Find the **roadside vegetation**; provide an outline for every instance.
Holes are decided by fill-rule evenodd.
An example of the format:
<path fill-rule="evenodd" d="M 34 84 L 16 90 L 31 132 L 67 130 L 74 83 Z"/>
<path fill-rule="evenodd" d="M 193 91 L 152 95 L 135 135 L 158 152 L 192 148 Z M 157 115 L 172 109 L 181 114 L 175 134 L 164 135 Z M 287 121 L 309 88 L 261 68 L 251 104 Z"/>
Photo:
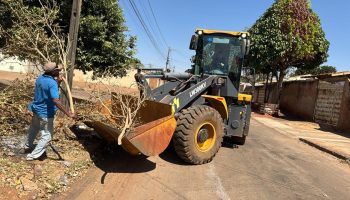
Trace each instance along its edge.
<path fill-rule="evenodd" d="M 297 71 L 311 71 L 317 69 L 322 63 L 327 62 L 329 43 L 322 28 L 320 20 L 316 13 L 311 8 L 311 4 L 309 0 L 277 0 L 255 23 L 248 31 L 251 33 L 252 45 L 249 59 L 249 65 L 256 68 L 257 73 L 262 74 L 267 83 L 275 77 L 278 83 L 278 97 L 281 93 L 283 80 L 290 68 L 297 68 Z"/>
<path fill-rule="evenodd" d="M 47 199 L 66 190 L 84 175 L 87 171 L 99 158 L 94 155 L 103 150 L 100 139 L 96 136 L 92 130 L 83 125 L 82 121 L 94 117 L 103 121 L 110 120 L 98 111 L 96 103 L 102 101 L 103 95 L 110 92 L 107 88 L 102 92 L 89 87 L 90 102 L 85 101 L 75 102 L 75 110 L 78 115 L 78 121 L 73 121 L 65 117 L 56 117 L 55 120 L 53 140 L 47 150 L 47 159 L 29 162 L 25 161 L 24 156 L 20 151 L 24 144 L 27 129 L 30 124 L 31 115 L 27 110 L 27 106 L 33 99 L 35 77 L 28 75 L 27 79 L 14 81 L 8 86 L 0 86 L 0 110 L 1 114 L 0 131 L 0 199 Z M 4 57 L 15 56 L 21 60 L 30 61 L 38 66 L 47 61 L 52 61 L 62 64 L 65 72 L 70 70 L 67 56 L 71 45 L 68 35 L 72 1 L 68 0 L 61 1 L 37 0 L 2 0 L 0 4 L 0 51 Z M 134 57 L 136 37 L 127 34 L 123 13 L 116 0 L 108 1 L 91 0 L 93 1 L 84 1 L 82 8 L 78 41 L 76 67 L 84 71 L 93 71 L 94 78 L 99 77 L 121 77 L 126 75 L 126 70 L 139 61 Z"/>

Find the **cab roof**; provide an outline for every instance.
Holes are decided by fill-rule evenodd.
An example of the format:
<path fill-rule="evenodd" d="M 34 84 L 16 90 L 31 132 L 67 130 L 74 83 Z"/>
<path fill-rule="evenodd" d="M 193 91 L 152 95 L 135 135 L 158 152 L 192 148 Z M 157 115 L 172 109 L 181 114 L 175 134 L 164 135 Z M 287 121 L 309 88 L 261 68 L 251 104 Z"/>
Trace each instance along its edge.
<path fill-rule="evenodd" d="M 245 33 L 245 35 L 246 33 L 248 37 L 249 35 L 249 33 L 247 32 L 243 32 L 229 31 L 217 30 L 213 30 L 207 29 L 197 28 L 195 31 L 195 33 L 198 33 L 198 31 L 202 31 L 205 34 L 225 34 L 235 36 L 240 36 Z"/>

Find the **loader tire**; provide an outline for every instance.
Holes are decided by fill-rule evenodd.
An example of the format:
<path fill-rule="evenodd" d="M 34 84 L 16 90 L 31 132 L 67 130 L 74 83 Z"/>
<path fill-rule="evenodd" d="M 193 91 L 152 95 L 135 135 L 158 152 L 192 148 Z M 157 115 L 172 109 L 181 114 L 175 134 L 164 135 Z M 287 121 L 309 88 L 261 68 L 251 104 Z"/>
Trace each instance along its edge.
<path fill-rule="evenodd" d="M 224 126 L 223 121 L 220 114 L 214 109 L 208 106 L 202 105 L 197 105 L 181 111 L 179 116 L 177 120 L 177 127 L 174 134 L 173 139 L 173 144 L 176 152 L 179 157 L 183 160 L 188 163 L 195 164 L 202 164 L 210 162 L 214 157 L 218 151 L 221 146 L 223 138 L 224 132 Z"/>

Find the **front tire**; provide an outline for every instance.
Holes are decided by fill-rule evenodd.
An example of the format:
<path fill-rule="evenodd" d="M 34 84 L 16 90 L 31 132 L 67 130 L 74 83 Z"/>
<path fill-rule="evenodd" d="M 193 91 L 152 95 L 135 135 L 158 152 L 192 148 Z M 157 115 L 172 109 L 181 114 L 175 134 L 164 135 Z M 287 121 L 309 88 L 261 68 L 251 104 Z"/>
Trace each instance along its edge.
<path fill-rule="evenodd" d="M 177 121 L 177 127 L 174 134 L 173 138 L 173 142 L 175 149 L 175 151 L 180 158 L 186 162 L 193 164 L 202 164 L 210 162 L 216 154 L 221 146 L 223 138 L 224 130 L 224 126 L 223 121 L 220 114 L 214 109 L 208 106 L 202 105 L 197 105 L 181 111 L 179 117 Z"/>

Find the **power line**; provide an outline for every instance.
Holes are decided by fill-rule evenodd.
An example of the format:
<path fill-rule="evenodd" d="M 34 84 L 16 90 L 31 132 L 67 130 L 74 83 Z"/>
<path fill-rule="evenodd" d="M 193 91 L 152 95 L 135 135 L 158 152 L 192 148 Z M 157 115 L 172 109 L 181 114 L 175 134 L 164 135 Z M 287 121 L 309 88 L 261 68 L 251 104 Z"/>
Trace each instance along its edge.
<path fill-rule="evenodd" d="M 148 4 L 150 8 L 153 18 L 156 24 L 157 28 L 164 43 L 168 48 L 169 46 L 166 41 L 162 33 L 156 18 L 150 2 L 151 1 L 147 0 L 148 2 Z"/>
<path fill-rule="evenodd" d="M 141 12 L 142 10 L 144 15 L 142 16 L 146 16 L 144 18 L 148 24 L 150 28 L 150 32 L 154 34 L 151 34 L 155 36 L 155 38 L 157 38 L 156 35 L 157 31 L 155 30 L 154 23 L 150 22 L 152 21 L 148 10 L 147 8 L 148 7 L 144 5 L 144 1 L 142 0 L 138 2 L 140 7 L 141 7 L 141 11 L 140 9 Z"/>
<path fill-rule="evenodd" d="M 188 55 L 183 52 L 180 50 L 172 48 L 173 51 L 179 55 L 185 58 L 191 58 L 191 55 Z"/>
<path fill-rule="evenodd" d="M 151 43 L 156 50 L 163 59 L 165 59 L 165 57 L 161 50 L 160 49 L 157 43 L 152 34 L 147 26 L 147 25 L 141 15 L 134 1 L 133 0 L 129 0 L 129 2 L 133 10 L 142 26 L 146 34 L 151 42 Z"/>

